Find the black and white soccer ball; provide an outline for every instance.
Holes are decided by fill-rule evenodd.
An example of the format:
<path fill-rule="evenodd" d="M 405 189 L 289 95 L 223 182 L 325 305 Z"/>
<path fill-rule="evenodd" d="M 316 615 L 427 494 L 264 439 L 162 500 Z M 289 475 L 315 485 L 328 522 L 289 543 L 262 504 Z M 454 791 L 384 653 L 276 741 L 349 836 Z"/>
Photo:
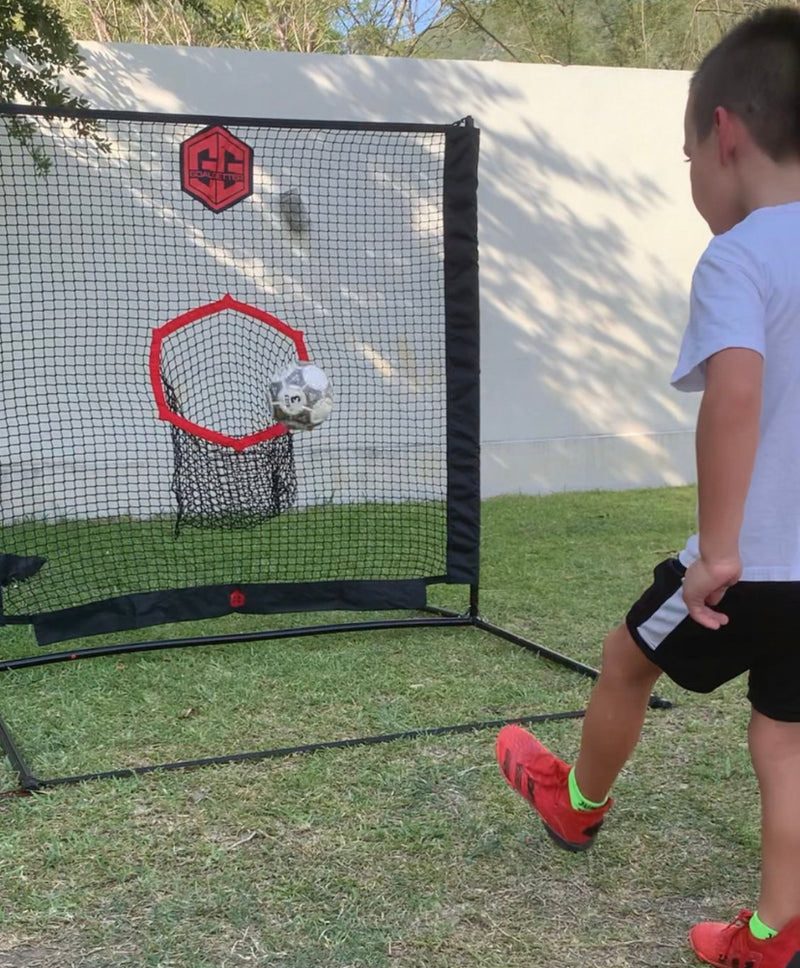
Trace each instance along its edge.
<path fill-rule="evenodd" d="M 333 393 L 329 379 L 322 369 L 310 362 L 296 362 L 286 368 L 270 380 L 269 391 L 273 419 L 285 425 L 292 430 L 311 430 L 318 426 L 328 417 L 333 408 Z"/>

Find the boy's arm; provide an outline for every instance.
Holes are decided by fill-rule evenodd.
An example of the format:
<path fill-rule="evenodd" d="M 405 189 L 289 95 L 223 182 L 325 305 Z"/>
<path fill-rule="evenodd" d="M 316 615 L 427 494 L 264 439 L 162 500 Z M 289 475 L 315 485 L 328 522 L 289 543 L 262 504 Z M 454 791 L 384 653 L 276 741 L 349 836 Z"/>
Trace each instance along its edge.
<path fill-rule="evenodd" d="M 763 357 L 755 351 L 743 348 L 728 348 L 713 355 L 706 361 L 705 388 L 699 412 L 696 436 L 700 557 L 686 572 L 683 595 L 691 617 L 700 624 L 713 630 L 727 623 L 728 617 L 710 607 L 719 604 L 726 589 L 737 582 L 741 574 L 738 539 L 758 443 L 762 393 Z"/>

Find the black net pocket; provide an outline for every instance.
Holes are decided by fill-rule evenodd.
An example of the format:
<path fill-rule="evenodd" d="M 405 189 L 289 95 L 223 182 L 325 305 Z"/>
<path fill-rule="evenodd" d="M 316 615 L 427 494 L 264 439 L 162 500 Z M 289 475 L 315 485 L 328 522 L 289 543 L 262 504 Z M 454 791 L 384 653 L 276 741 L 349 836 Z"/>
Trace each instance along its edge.
<path fill-rule="evenodd" d="M 296 505 L 298 485 L 294 460 L 292 435 L 287 433 L 239 451 L 204 439 L 172 425 L 174 460 L 172 488 L 177 503 L 176 536 L 185 527 L 228 530 L 257 527 Z M 174 389 L 164 380 L 167 401 L 176 412 L 180 413 Z"/>

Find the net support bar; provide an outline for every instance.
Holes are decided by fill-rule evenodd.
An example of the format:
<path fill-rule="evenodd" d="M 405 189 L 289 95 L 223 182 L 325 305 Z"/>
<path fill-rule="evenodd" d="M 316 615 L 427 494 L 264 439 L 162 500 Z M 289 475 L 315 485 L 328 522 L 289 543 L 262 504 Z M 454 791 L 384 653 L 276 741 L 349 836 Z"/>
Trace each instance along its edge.
<path fill-rule="evenodd" d="M 267 641 L 341 632 L 374 631 L 405 628 L 456 627 L 473 627 L 538 654 L 547 660 L 592 679 L 600 675 L 596 669 L 539 645 L 524 637 L 487 622 L 473 612 L 478 599 L 476 594 L 471 597 L 471 611 L 463 616 L 430 605 L 427 617 L 381 620 L 312 626 L 257 632 L 103 646 L 31 656 L 0 662 L 0 672 L 126 653 L 156 651 L 175 648 Z M 48 778 L 37 777 L 27 765 L 4 721 L 0 717 L 0 744 L 18 777 L 19 787 L 7 793 L 34 792 L 40 789 L 101 779 L 123 778 L 163 771 L 183 770 L 235 763 L 252 762 L 297 754 L 414 739 L 426 736 L 456 734 L 501 727 L 508 723 L 526 724 L 584 717 L 585 709 L 434 727 L 427 727 L 398 732 L 178 761 L 159 764 Z M 654 694 L 649 701 L 650 708 L 669 709 L 674 704 Z"/>
<path fill-rule="evenodd" d="M 13 768 L 17 774 L 19 786 L 18 790 L 9 792 L 18 792 L 38 789 L 41 785 L 41 781 L 34 776 L 27 766 L 4 720 L 0 716 L 0 743 Z"/>

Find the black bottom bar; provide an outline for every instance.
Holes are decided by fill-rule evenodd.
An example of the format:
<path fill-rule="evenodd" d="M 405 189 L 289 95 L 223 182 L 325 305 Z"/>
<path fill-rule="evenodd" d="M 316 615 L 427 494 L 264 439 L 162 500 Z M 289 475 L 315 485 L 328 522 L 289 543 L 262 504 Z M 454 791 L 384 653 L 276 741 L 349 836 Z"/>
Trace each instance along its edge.
<path fill-rule="evenodd" d="M 469 617 L 443 612 L 438 617 L 379 620 L 351 623 L 309 626 L 285 629 L 223 635 L 154 641 L 61 651 L 0 662 L 0 672 L 51 664 L 126 653 L 145 652 L 181 648 L 275 640 L 281 638 L 293 638 L 341 632 L 385 630 L 395 628 L 456 627 L 473 625 L 473 621 Z"/>
<path fill-rule="evenodd" d="M 465 733 L 491 728 L 499 728 L 509 723 L 525 724 L 584 717 L 584 710 L 534 715 L 511 719 L 505 719 L 417 729 L 400 732 L 294 746 L 152 765 L 47 779 L 38 779 L 28 774 L 29 782 L 24 785 L 25 792 L 35 792 L 40 789 L 101 779 L 124 778 L 164 771 L 187 770 L 216 765 L 256 761 L 324 750 L 350 748 L 362 745 L 373 745 L 430 736 Z M 1 795 L 13 795 L 19 791 L 13 790 Z"/>
<path fill-rule="evenodd" d="M 104 646 L 32 656 L 0 662 L 0 672 L 124 653 L 153 651 L 176 648 L 263 641 L 341 632 L 385 630 L 398 628 L 457 627 L 472 626 L 520 646 L 592 679 L 600 675 L 596 669 L 541 646 L 523 637 L 485 621 L 474 612 L 477 601 L 473 596 L 469 614 L 461 615 L 433 606 L 424 607 L 430 617 L 382 620 L 314 626 L 246 633 Z M 583 717 L 585 710 L 539 714 L 523 717 L 416 729 L 402 732 L 316 743 L 145 766 L 45 779 L 36 777 L 27 766 L 2 718 L 0 718 L 0 744 L 18 776 L 20 787 L 1 795 L 12 795 L 57 786 L 99 779 L 122 778 L 162 771 L 189 769 L 240 762 L 250 762 L 302 753 L 390 742 L 427 736 L 470 732 L 491 728 L 499 728 L 508 723 L 524 724 Z M 672 708 L 672 703 L 653 694 L 648 702 L 651 708 Z"/>

